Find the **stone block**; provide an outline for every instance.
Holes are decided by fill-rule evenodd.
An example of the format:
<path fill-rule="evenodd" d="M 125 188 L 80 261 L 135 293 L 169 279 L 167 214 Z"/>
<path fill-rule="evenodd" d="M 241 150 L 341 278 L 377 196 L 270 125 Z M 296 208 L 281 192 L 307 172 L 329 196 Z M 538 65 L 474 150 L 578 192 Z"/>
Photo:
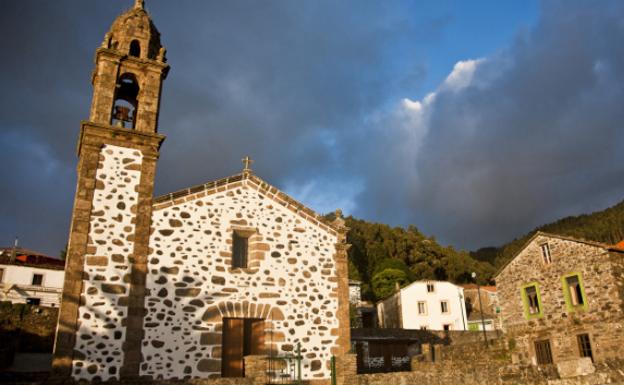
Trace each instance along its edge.
<path fill-rule="evenodd" d="M 583 357 L 583 358 L 561 361 L 556 364 L 559 375 L 562 379 L 569 378 L 591 374 L 596 371 L 591 359 L 592 358 L 587 357 Z"/>

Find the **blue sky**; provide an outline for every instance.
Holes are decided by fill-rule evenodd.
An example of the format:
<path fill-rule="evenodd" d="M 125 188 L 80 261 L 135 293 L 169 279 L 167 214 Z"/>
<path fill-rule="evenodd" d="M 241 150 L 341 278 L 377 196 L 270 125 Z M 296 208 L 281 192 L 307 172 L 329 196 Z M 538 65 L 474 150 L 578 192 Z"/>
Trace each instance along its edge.
<path fill-rule="evenodd" d="M 624 62 L 624 3 L 615 0 L 590 3 L 581 0 L 507 1 L 317 1 L 311 2 L 234 0 L 225 2 L 147 0 L 146 6 L 160 32 L 172 69 L 164 84 L 159 131 L 167 136 L 158 165 L 156 195 L 240 172 L 242 156 L 252 156 L 256 174 L 323 214 L 338 207 L 359 218 L 396 225 L 412 224 L 445 243 L 468 249 L 504 243 L 540 225 L 565 216 L 600 210 L 621 201 L 624 188 L 624 154 L 617 144 L 624 142 Z M 60 0 L 53 2 L 23 1 L 6 3 L 0 16 L 0 32 L 13 38 L 0 40 L 0 49 L 7 54 L 0 63 L 1 96 L 0 121 L 0 243 L 9 245 L 18 234 L 24 246 L 55 254 L 66 242 L 75 186 L 75 147 L 81 119 L 86 119 L 92 92 L 90 82 L 93 54 L 115 17 L 132 5 L 130 0 L 95 2 Z"/>

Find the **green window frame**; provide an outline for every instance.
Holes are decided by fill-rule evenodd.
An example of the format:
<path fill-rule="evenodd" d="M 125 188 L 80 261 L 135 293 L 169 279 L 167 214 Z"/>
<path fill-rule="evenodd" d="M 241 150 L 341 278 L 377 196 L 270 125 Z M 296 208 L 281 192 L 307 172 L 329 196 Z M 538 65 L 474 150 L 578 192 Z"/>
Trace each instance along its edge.
<path fill-rule="evenodd" d="M 569 312 L 588 311 L 588 303 L 581 272 L 571 272 L 561 277 L 563 292 L 567 309 Z M 584 303 L 575 305 L 573 302 L 568 282 L 568 278 L 574 277 L 576 276 L 578 280 L 579 289 L 582 301 Z"/>
<path fill-rule="evenodd" d="M 542 317 L 544 309 L 543 310 L 543 305 L 539 288 L 539 284 L 536 282 L 532 282 L 522 286 L 520 291 L 524 309 L 524 314 L 526 319 L 528 320 Z M 534 313 L 530 313 L 530 302 L 526 292 L 526 289 L 530 288 L 534 286 L 536 294 L 538 307 L 538 311 Z"/>

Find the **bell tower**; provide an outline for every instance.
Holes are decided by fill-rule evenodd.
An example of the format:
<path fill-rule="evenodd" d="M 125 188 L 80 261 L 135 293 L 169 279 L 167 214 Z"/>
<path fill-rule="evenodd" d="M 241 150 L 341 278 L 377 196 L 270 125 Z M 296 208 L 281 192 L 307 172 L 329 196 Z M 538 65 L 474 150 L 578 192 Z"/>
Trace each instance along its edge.
<path fill-rule="evenodd" d="M 157 133 L 162 84 L 169 70 L 159 33 L 146 11 L 142 0 L 136 0 L 134 6 L 115 20 L 95 54 L 95 68 L 92 75 L 93 97 L 88 121 L 82 121 L 78 145 L 77 185 L 72 216 L 65 272 L 65 278 L 54 350 L 53 371 L 56 376 L 90 380 L 138 377 L 141 358 L 145 291 L 154 177 L 160 146 L 165 137 Z"/>

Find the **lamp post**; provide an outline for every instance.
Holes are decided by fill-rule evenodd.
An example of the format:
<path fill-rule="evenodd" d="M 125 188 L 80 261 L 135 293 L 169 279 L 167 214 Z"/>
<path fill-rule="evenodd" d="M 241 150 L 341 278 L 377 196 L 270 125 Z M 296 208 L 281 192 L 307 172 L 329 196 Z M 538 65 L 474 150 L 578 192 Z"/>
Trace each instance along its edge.
<path fill-rule="evenodd" d="M 480 286 L 477 281 L 476 278 L 476 272 L 472 272 L 472 274 L 471 275 L 477 285 L 478 297 L 480 310 L 482 326 L 483 333 L 484 337 L 484 341 L 487 349 L 488 345 L 489 346 L 487 338 L 487 333 L 486 333 L 483 309 L 480 292 Z"/>

